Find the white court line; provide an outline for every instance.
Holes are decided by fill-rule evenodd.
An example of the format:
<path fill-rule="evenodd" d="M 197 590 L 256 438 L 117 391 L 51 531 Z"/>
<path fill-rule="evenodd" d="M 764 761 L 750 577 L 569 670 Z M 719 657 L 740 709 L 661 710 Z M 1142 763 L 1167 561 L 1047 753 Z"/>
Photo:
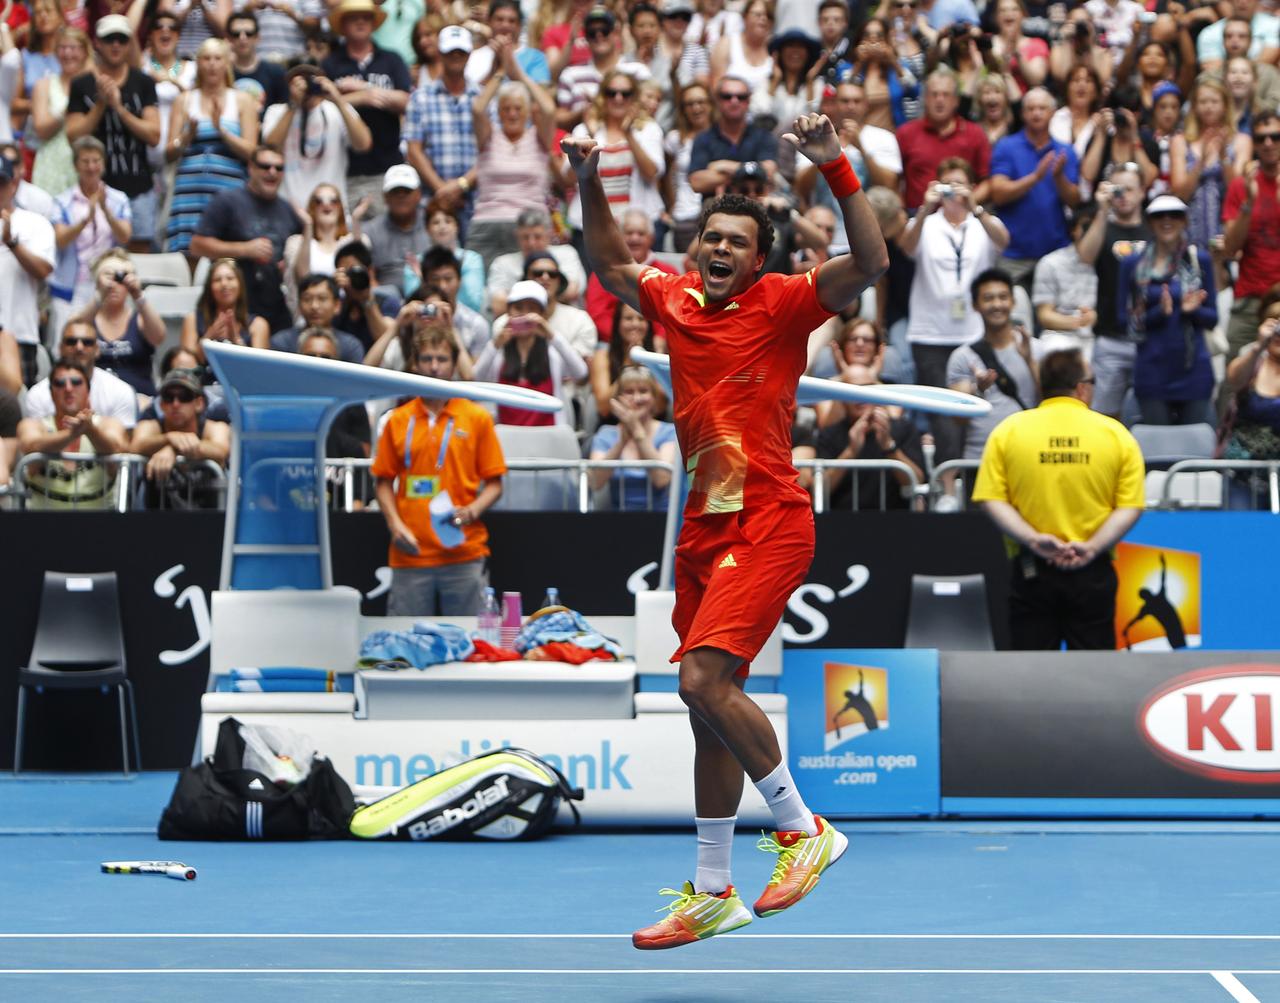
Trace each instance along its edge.
<path fill-rule="evenodd" d="M 1260 1003 L 1257 997 L 1245 987 L 1233 973 L 1220 971 L 1212 971 L 1210 975 L 1239 1003 Z"/>
<path fill-rule="evenodd" d="M 536 940 L 631 939 L 631 934 L 602 933 L 356 933 L 213 932 L 83 932 L 79 933 L 59 932 L 0 932 L 0 940 L 85 939 L 178 939 L 397 940 Z M 715 939 L 830 940 L 1051 940 L 1256 941 L 1263 942 L 1280 941 L 1280 934 L 1235 935 L 1229 934 L 999 934 L 921 933 L 905 934 L 871 933 L 849 934 L 754 933 L 722 935 Z"/>
<path fill-rule="evenodd" d="M 828 968 L 718 968 L 714 969 L 666 968 L 336 968 L 22 968 L 0 969 L 0 976 L 9 975 L 247 975 L 501 975 L 774 975 L 876 974 L 881 975 L 1050 975 L 1147 976 L 1158 975 L 1215 976 L 1219 973 L 1203 969 L 1153 969 L 1059 968 L 1055 969 L 939 968 L 880 968 L 850 967 Z M 1280 970 L 1241 970 L 1240 974 L 1263 975 L 1280 975 Z"/>

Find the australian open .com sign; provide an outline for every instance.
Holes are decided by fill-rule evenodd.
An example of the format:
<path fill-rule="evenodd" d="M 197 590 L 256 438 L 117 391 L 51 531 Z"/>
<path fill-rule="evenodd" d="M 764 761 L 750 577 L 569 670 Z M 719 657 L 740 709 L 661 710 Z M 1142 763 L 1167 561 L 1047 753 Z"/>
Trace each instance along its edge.
<path fill-rule="evenodd" d="M 473 744 L 471 740 L 463 739 L 458 750 L 430 755 L 425 753 L 403 756 L 393 753 L 356 753 L 355 758 L 355 782 L 356 786 L 399 787 L 415 783 L 433 774 L 479 754 L 513 746 L 513 742 L 504 739 L 497 743 L 485 739 Z M 631 790 L 632 784 L 626 773 L 629 753 L 616 754 L 609 739 L 600 740 L 598 751 L 590 752 L 553 753 L 535 749 L 531 750 L 564 773 L 571 785 L 588 790 Z"/>

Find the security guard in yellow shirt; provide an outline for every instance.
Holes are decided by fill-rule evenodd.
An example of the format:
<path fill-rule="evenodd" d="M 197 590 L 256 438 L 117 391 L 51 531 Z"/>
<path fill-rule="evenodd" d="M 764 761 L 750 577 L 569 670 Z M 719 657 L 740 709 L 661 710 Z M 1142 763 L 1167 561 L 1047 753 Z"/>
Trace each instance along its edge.
<path fill-rule="evenodd" d="M 1012 556 L 1010 607 L 1012 647 L 1018 650 L 1055 650 L 1061 648 L 1089 650 L 1114 649 L 1116 580 L 1110 550 L 1136 523 L 1143 507 L 1145 467 L 1138 443 L 1121 423 L 1089 409 L 1095 377 L 1079 349 L 1051 352 L 1040 363 L 1042 403 L 1036 408 L 1010 415 L 993 430 L 986 443 L 973 495 L 1010 541 Z"/>

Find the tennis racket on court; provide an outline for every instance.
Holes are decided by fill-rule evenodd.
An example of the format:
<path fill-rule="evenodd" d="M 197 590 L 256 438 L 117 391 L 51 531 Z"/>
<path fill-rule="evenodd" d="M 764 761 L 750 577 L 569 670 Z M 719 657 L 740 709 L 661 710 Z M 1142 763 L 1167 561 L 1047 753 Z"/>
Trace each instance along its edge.
<path fill-rule="evenodd" d="M 197 876 L 196 869 L 184 863 L 175 861 L 115 861 L 101 863 L 102 873 L 121 874 L 150 874 L 161 875 L 178 880 L 189 881 L 195 880 Z"/>

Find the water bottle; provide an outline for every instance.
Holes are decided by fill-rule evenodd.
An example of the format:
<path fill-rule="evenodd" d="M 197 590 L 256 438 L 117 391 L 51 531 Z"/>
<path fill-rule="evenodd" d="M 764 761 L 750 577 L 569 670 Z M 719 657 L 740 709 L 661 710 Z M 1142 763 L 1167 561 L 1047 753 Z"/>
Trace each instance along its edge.
<path fill-rule="evenodd" d="M 498 594 L 491 588 L 486 588 L 480 602 L 480 610 L 476 615 L 476 636 L 483 641 L 487 641 L 494 646 L 502 639 L 502 611 L 498 606 Z"/>
<path fill-rule="evenodd" d="M 561 605 L 558 589 L 554 587 L 548 587 L 542 602 L 541 608 Z"/>

